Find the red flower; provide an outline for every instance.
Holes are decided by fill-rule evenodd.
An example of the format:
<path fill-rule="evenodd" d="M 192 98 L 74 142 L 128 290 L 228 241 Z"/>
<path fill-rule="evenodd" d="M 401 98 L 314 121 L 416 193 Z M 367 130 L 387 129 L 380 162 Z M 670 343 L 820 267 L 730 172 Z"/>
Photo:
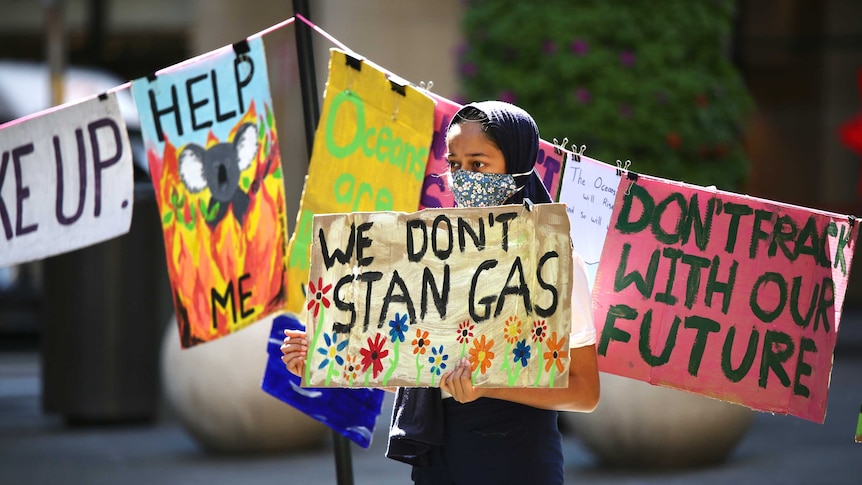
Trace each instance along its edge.
<path fill-rule="evenodd" d="M 473 330 L 475 326 L 468 320 L 466 320 L 459 325 L 459 326 L 457 339 L 459 343 L 467 343 L 471 340 L 474 335 Z"/>
<path fill-rule="evenodd" d="M 678 133 L 674 132 L 671 132 L 666 135 L 666 142 L 671 148 L 675 150 L 679 147 L 681 143 L 681 139 Z"/>
<path fill-rule="evenodd" d="M 537 320 L 533 322 L 532 341 L 542 343 L 547 333 L 547 328 L 545 320 Z"/>
<path fill-rule="evenodd" d="M 332 287 L 331 283 L 323 287 L 322 278 L 318 278 L 318 282 L 316 287 L 313 281 L 309 281 L 308 286 L 310 290 L 310 297 L 308 301 L 307 308 L 310 312 L 313 307 L 313 315 L 315 319 L 318 314 L 321 304 L 326 308 L 329 308 L 330 302 L 325 295 Z"/>
<path fill-rule="evenodd" d="M 377 376 L 383 369 L 382 359 L 388 356 L 389 351 L 381 349 L 387 340 L 378 332 L 375 336 L 373 342 L 371 337 L 367 338 L 368 346 L 369 347 L 360 349 L 360 353 L 363 357 L 361 363 L 363 373 L 373 364 L 372 373 L 373 377 L 376 378 Z"/>

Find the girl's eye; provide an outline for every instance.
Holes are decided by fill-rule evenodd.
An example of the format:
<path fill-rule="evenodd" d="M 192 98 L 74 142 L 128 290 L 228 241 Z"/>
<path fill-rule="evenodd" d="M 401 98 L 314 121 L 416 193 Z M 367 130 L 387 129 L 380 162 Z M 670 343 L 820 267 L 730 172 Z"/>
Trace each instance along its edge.
<path fill-rule="evenodd" d="M 459 163 L 455 161 L 449 160 L 448 163 L 450 170 L 457 170 L 459 167 L 460 169 L 460 163 Z"/>

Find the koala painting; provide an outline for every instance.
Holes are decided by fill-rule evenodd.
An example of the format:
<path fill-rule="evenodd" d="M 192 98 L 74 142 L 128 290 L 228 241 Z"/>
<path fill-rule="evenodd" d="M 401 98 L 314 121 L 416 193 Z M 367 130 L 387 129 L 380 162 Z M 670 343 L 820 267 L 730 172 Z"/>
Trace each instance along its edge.
<path fill-rule="evenodd" d="M 258 129 L 255 123 L 245 123 L 237 130 L 232 143 L 219 143 L 206 149 L 195 143 L 190 143 L 183 148 L 178 156 L 179 173 L 183 183 L 191 193 L 198 193 L 209 187 L 211 194 L 208 212 L 215 215 L 207 220 L 211 226 L 217 225 L 225 216 L 231 206 L 234 216 L 241 224 L 249 203 L 249 197 L 239 185 L 241 172 L 248 168 L 257 156 L 258 148 Z"/>

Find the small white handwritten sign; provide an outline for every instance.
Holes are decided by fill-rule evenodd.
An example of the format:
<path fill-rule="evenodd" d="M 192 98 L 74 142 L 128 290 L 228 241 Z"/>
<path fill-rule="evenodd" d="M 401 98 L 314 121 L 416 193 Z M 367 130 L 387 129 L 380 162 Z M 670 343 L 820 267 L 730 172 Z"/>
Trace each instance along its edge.
<path fill-rule="evenodd" d="M 582 256 L 586 264 L 589 284 L 591 289 L 594 283 L 602 250 L 613 210 L 616 193 L 620 178 L 615 167 L 582 155 L 578 161 L 573 154 L 567 152 L 566 166 L 561 181 L 560 193 L 558 202 L 565 203 L 570 222 L 571 234 L 574 250 Z"/>

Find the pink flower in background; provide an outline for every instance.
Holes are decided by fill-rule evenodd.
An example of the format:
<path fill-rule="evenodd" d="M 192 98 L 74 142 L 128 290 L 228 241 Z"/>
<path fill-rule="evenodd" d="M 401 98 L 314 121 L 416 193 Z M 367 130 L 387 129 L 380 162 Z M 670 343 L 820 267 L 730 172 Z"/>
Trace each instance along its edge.
<path fill-rule="evenodd" d="M 630 105 L 626 104 L 621 104 L 619 108 L 619 112 L 621 117 L 626 118 L 631 118 L 633 111 Z"/>
<path fill-rule="evenodd" d="M 622 51 L 619 56 L 620 61 L 623 66 L 628 67 L 632 67 L 636 60 L 635 54 L 630 51 Z"/>
<path fill-rule="evenodd" d="M 587 88 L 581 87 L 576 89 L 574 94 L 577 101 L 583 104 L 588 104 L 591 100 L 591 93 Z"/>
<path fill-rule="evenodd" d="M 460 66 L 460 70 L 461 74 L 467 77 L 474 77 L 478 72 L 478 68 L 475 63 L 471 63 L 462 63 Z"/>
<path fill-rule="evenodd" d="M 576 39 L 571 42 L 570 47 L 572 53 L 578 56 L 583 56 L 589 51 L 589 47 L 586 41 L 582 39 Z"/>
<path fill-rule="evenodd" d="M 504 90 L 506 91 L 501 92 L 499 96 L 499 100 L 513 104 L 517 103 L 516 102 L 517 97 L 516 96 L 513 92 L 509 90 Z"/>
<path fill-rule="evenodd" d="M 555 42 L 551 40 L 546 40 L 543 44 L 543 50 L 545 54 L 553 54 L 557 52 L 557 46 Z"/>

